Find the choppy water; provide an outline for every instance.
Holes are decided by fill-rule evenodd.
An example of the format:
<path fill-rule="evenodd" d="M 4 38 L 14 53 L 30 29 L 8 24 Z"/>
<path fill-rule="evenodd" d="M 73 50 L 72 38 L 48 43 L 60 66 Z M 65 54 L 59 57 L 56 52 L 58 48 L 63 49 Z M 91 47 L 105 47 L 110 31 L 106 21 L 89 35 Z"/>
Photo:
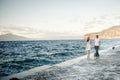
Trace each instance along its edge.
<path fill-rule="evenodd" d="M 102 52 L 100 59 L 92 59 L 88 60 L 84 59 L 80 61 L 78 62 L 80 63 L 76 63 L 70 66 L 54 66 L 46 70 L 42 71 L 39 72 L 31 76 L 28 76 L 21 79 L 22 80 L 30 79 L 31 80 L 120 80 L 120 58 L 119 60 L 120 56 L 120 46 L 119 49 L 112 51 L 112 50 L 110 51 L 106 51 Z"/>
<path fill-rule="evenodd" d="M 65 61 L 68 60 L 85 55 L 85 41 L 83 40 L 50 40 L 46 41 L 1 41 L 0 44 L 0 77 L 8 76 L 9 75 L 24 71 L 31 69 L 38 66 L 49 65 L 57 64 Z M 118 39 L 114 40 L 101 40 L 102 45 L 101 46 L 101 50 L 106 49 L 106 48 L 118 45 L 120 45 L 120 40 Z M 92 52 L 94 52 L 94 49 L 92 49 Z"/>

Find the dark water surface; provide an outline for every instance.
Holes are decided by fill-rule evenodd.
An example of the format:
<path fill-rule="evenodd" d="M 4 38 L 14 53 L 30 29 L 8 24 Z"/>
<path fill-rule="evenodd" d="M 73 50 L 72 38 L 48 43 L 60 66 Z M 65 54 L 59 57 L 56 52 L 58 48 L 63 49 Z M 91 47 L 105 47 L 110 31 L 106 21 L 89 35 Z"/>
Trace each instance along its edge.
<path fill-rule="evenodd" d="M 35 67 L 47 65 L 52 65 L 60 63 L 65 61 L 68 60 L 85 55 L 86 54 L 85 49 L 85 41 L 83 40 L 48 40 L 44 41 L 45 40 L 41 41 L 0 41 L 0 77 L 8 76 L 9 75 L 24 71 L 31 69 Z M 101 50 L 106 49 L 113 46 L 120 45 L 120 40 L 118 39 L 114 40 L 101 40 Z M 94 52 L 94 48 L 93 47 L 91 52 Z"/>

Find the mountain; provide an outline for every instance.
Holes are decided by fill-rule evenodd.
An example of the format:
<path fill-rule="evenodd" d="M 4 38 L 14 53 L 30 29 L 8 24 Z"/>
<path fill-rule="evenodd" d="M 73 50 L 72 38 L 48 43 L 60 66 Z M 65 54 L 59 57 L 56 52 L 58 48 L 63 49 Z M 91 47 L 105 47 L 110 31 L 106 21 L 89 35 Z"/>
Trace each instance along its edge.
<path fill-rule="evenodd" d="M 105 39 L 111 39 L 120 38 L 120 25 L 118 26 L 114 26 L 108 29 L 101 31 L 102 32 L 90 33 L 85 35 L 85 39 L 88 35 L 89 36 L 92 38 L 96 38 L 94 37 L 98 34 L 100 38 Z"/>
<path fill-rule="evenodd" d="M 20 36 L 9 33 L 8 34 L 0 35 L 0 41 L 14 41 L 23 40 L 27 40 L 27 38 Z"/>

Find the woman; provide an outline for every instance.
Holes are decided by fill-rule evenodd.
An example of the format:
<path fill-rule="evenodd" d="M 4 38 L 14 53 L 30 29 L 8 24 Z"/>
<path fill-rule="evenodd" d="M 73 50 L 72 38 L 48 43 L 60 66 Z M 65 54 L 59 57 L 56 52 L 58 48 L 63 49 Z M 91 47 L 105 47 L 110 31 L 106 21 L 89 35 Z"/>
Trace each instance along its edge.
<path fill-rule="evenodd" d="M 91 48 L 90 43 L 90 37 L 87 37 L 86 44 L 87 57 L 87 59 L 90 59 L 90 52 Z"/>

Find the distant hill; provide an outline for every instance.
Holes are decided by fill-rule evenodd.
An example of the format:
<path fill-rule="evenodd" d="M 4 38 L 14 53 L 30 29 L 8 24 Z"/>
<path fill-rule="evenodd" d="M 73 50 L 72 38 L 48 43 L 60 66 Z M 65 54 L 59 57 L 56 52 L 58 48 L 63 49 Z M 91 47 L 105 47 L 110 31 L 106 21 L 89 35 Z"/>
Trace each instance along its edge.
<path fill-rule="evenodd" d="M 27 40 L 27 38 L 20 36 L 9 33 L 9 34 L 0 35 L 0 41 L 13 41 L 13 40 L 15 41 L 18 40 L 16 41 L 21 40 Z"/>
<path fill-rule="evenodd" d="M 120 26 L 114 26 L 110 28 L 102 31 L 101 32 L 91 33 L 85 35 L 85 37 L 90 36 L 91 38 L 95 38 L 95 37 L 97 34 L 101 37 L 99 38 L 106 39 L 111 39 L 120 38 Z"/>

